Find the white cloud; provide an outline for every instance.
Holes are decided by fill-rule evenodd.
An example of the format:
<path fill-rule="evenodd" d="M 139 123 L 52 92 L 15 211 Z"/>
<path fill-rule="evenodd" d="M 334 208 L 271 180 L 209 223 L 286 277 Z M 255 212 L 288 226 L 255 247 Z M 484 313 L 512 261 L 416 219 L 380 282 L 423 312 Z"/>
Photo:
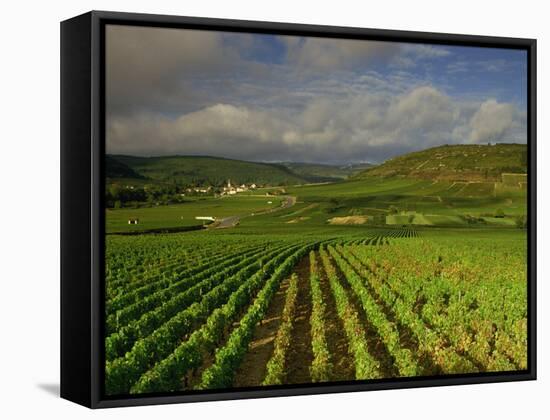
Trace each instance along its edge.
<path fill-rule="evenodd" d="M 363 93 L 336 98 L 329 96 L 311 98 L 299 112 L 291 112 L 284 108 L 255 108 L 226 103 L 219 103 L 172 119 L 152 114 L 143 114 L 136 118 L 116 118 L 108 125 L 109 153 L 124 153 L 130 144 L 135 154 L 191 154 L 212 155 L 254 160 L 283 160 L 340 162 L 383 159 L 389 155 L 403 153 L 442 144 L 504 140 L 520 118 L 513 105 L 488 101 L 478 105 L 458 102 L 432 86 L 421 86 L 400 95 L 393 96 L 376 93 Z"/>
<path fill-rule="evenodd" d="M 447 73 L 451 74 L 468 72 L 470 68 L 470 63 L 465 61 L 459 60 L 449 63 L 447 66 Z"/>
<path fill-rule="evenodd" d="M 451 99 L 433 87 L 429 86 L 422 86 L 399 98 L 389 109 L 389 119 L 391 124 L 402 124 L 404 120 L 408 128 L 415 129 L 432 129 L 438 127 L 446 127 L 452 123 L 454 111 Z"/>
<path fill-rule="evenodd" d="M 487 101 L 482 92 L 473 100 L 449 96 L 441 87 L 434 86 L 429 63 L 450 55 L 452 49 L 429 45 L 319 38 L 283 37 L 271 38 L 242 34 L 159 28 L 109 27 L 107 33 L 107 152 L 144 155 L 175 154 L 205 154 L 253 160 L 292 160 L 338 162 L 365 160 L 382 160 L 393 155 L 446 143 L 496 141 L 526 141 L 525 112 L 521 112 L 512 104 Z M 466 71 L 474 62 L 456 60 L 447 68 L 446 73 Z M 445 60 L 437 65 L 447 67 Z"/>
<path fill-rule="evenodd" d="M 415 67 L 420 63 L 430 60 L 449 56 L 451 54 L 449 50 L 441 47 L 423 44 L 400 44 L 400 49 L 399 54 L 392 58 L 389 64 L 392 67 L 407 69 Z"/>
<path fill-rule="evenodd" d="M 469 141 L 473 143 L 490 142 L 494 142 L 503 140 L 505 136 L 515 124 L 516 111 L 512 105 L 508 103 L 498 103 L 495 99 L 490 99 L 481 104 L 477 112 L 472 117 L 469 123 L 471 130 Z"/>
<path fill-rule="evenodd" d="M 392 42 L 332 39 L 324 38 L 301 38 L 286 36 L 279 37 L 287 47 L 287 58 L 289 62 L 301 68 L 310 70 L 319 69 L 324 70 L 352 68 L 358 65 L 380 60 L 388 60 L 398 54 L 400 50 L 400 45 Z"/>
<path fill-rule="evenodd" d="M 419 61 L 449 56 L 449 51 L 441 47 L 422 44 L 410 44 L 390 42 L 341 39 L 313 38 L 302 38 L 286 36 L 281 36 L 280 40 L 286 45 L 288 62 L 308 71 L 323 70 L 357 69 L 358 65 L 364 67 L 376 63 L 388 63 L 391 67 L 404 68 L 415 67 Z"/>
<path fill-rule="evenodd" d="M 447 49 L 442 47 L 425 44 L 402 44 L 402 48 L 403 52 L 407 54 L 412 55 L 423 58 L 432 58 L 445 57 L 451 55 L 451 52 Z"/>

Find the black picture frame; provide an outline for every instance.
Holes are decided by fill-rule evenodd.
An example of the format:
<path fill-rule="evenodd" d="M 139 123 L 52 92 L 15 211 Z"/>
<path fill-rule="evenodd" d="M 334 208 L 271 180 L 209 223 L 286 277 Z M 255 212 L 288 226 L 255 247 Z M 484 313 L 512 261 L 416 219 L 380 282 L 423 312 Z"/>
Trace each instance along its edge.
<path fill-rule="evenodd" d="M 532 380 L 536 379 L 536 40 L 510 38 L 295 24 L 173 16 L 94 11 L 61 22 L 61 397 L 91 408 L 96 408 L 267 397 L 392 389 Z M 525 371 L 390 379 L 361 382 L 334 383 L 267 387 L 258 388 L 131 396 L 124 398 L 106 397 L 103 392 L 104 340 L 103 330 L 104 246 L 104 205 L 105 105 L 104 30 L 106 24 L 118 24 L 274 34 L 408 42 L 515 49 L 526 50 L 528 62 L 528 193 L 528 367 Z"/>

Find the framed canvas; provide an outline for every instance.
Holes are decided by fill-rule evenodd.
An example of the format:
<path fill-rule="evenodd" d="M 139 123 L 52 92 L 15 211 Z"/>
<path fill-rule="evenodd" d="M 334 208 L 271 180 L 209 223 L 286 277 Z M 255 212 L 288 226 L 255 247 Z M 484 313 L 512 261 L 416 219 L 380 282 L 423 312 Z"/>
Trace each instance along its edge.
<path fill-rule="evenodd" d="M 91 408 L 528 380 L 536 379 L 535 287 L 536 201 L 536 40 L 93 11 L 61 23 L 61 396 Z"/>

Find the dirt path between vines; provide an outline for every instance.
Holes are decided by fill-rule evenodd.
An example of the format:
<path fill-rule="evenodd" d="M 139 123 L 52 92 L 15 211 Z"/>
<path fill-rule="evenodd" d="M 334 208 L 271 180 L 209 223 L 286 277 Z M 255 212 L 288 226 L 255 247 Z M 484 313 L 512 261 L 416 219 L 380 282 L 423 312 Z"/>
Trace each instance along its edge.
<path fill-rule="evenodd" d="M 335 270 L 342 286 L 346 291 L 350 302 L 356 311 L 362 326 L 364 327 L 365 337 L 366 338 L 369 352 L 380 364 L 380 372 L 383 378 L 398 377 L 398 372 L 393 359 L 380 336 L 378 334 L 375 328 L 367 317 L 358 298 L 345 278 L 345 276 L 332 256 L 329 257 Z"/>
<path fill-rule="evenodd" d="M 310 321 L 312 306 L 309 278 L 310 273 L 309 266 L 309 257 L 305 256 L 295 267 L 293 271 L 298 277 L 298 292 L 290 346 L 286 360 L 286 371 L 287 375 L 285 384 L 302 384 L 311 383 L 311 378 L 310 369 L 313 359 L 313 353 L 311 343 L 311 332 Z"/>
<path fill-rule="evenodd" d="M 233 387 L 241 387 L 260 386 L 265 377 L 266 371 L 266 366 L 272 354 L 273 350 L 274 340 L 281 322 L 281 317 L 284 306 L 286 293 L 289 285 L 289 279 L 285 279 L 276 293 L 271 303 L 263 320 L 256 326 L 253 338 L 249 346 L 248 351 L 236 373 L 233 383 Z"/>
<path fill-rule="evenodd" d="M 323 296 L 323 301 L 325 304 L 325 328 L 327 343 L 332 365 L 332 381 L 347 381 L 355 379 L 355 373 L 354 360 L 349 351 L 348 343 L 343 324 L 338 315 L 334 298 L 322 264 L 318 254 L 316 252 L 316 256 L 318 263 L 318 269 L 320 276 L 320 285 Z"/>

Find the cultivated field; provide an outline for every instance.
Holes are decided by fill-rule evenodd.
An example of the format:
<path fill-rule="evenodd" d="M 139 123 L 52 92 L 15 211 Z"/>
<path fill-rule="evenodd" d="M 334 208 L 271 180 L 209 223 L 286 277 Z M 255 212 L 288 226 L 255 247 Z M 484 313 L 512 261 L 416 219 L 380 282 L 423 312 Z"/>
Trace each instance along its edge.
<path fill-rule="evenodd" d="M 235 215 L 249 215 L 255 212 L 266 211 L 280 206 L 282 198 L 278 197 L 268 197 L 240 195 L 232 197 L 197 199 L 181 204 L 146 207 L 132 209 L 128 208 L 107 211 L 107 221 L 106 228 L 108 233 L 119 232 L 136 232 L 156 229 L 200 226 L 204 223 L 195 217 L 207 217 L 222 218 Z M 139 224 L 135 225 L 128 224 L 128 220 L 133 218 L 139 219 Z"/>
<path fill-rule="evenodd" d="M 444 374 L 526 369 L 526 307 L 525 234 L 520 231 L 449 232 L 445 235 L 409 229 L 373 229 L 358 236 L 280 235 L 267 239 L 234 233 L 208 232 L 155 236 L 109 237 L 107 243 L 108 262 L 106 317 L 106 389 L 108 394 L 161 392 L 182 390 Z"/>
<path fill-rule="evenodd" d="M 259 188 L 232 196 L 193 198 L 184 204 L 107 210 L 107 233 L 128 233 L 202 225 L 196 216 L 213 216 L 216 222 L 200 230 L 168 234 L 108 234 L 106 240 L 105 341 L 105 388 L 108 395 L 133 394 L 390 378 L 522 370 L 527 368 L 527 276 L 526 189 L 522 181 L 459 181 L 397 177 L 361 177 L 325 184 Z M 139 225 L 126 224 L 131 217 L 139 217 Z"/>

